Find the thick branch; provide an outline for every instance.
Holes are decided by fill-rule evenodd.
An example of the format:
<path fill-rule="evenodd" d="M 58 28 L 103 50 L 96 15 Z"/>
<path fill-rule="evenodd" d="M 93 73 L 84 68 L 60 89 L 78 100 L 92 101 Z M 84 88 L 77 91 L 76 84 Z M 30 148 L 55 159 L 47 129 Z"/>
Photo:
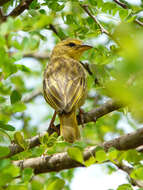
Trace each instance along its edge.
<path fill-rule="evenodd" d="M 87 123 L 92 121 L 94 122 L 99 118 L 111 112 L 120 108 L 119 104 L 118 106 L 114 101 L 107 101 L 106 103 L 100 106 L 100 107 L 90 111 L 90 112 L 83 113 L 83 119 L 84 123 Z M 6 156 L 6 158 L 10 157 L 14 155 L 23 151 L 25 150 L 17 144 L 12 144 L 8 147 L 10 148 L 10 152 L 8 156 Z M 28 142 L 29 146 L 29 148 L 32 148 L 39 145 L 40 144 L 39 135 L 35 136 L 30 139 L 25 140 Z M 81 124 L 80 118 L 81 117 L 77 116 L 78 124 Z M 49 130 L 48 133 L 50 133 L 50 134 L 54 132 L 54 131 Z M 43 136 L 47 133 L 45 133 L 40 136 Z"/>
<path fill-rule="evenodd" d="M 9 146 L 10 152 L 7 156 L 3 157 L 0 157 L 0 159 L 7 158 L 8 158 L 16 154 L 24 151 L 24 150 L 20 145 L 13 143 L 15 144 L 12 144 Z M 44 136 L 47 132 L 44 133 L 40 135 L 37 135 L 31 138 L 26 140 L 29 146 L 29 150 L 30 149 L 39 145 L 40 145 L 40 138 Z"/>
<path fill-rule="evenodd" d="M 60 171 L 64 169 L 68 169 L 78 167 L 82 167 L 83 165 L 73 160 L 69 157 L 67 152 L 63 152 L 65 153 L 59 153 L 49 156 L 38 157 L 36 158 L 32 158 L 25 160 L 14 161 L 13 163 L 17 166 L 21 167 L 22 169 L 25 168 L 29 167 L 34 169 L 35 174 L 43 173 L 48 172 L 56 171 Z M 110 141 L 105 142 L 102 146 L 106 151 L 111 147 L 114 147 L 119 150 L 125 150 L 135 148 L 143 144 L 143 128 L 139 129 L 136 132 L 130 133 L 114 139 Z M 96 146 L 93 146 L 88 148 L 83 152 L 83 156 L 85 161 L 89 159 L 92 155 L 95 155 L 96 150 Z"/>
<path fill-rule="evenodd" d="M 143 128 L 141 128 L 139 129 L 134 132 L 126 134 L 118 138 L 116 138 L 110 141 L 108 141 L 104 143 L 103 144 L 104 147 L 106 151 L 107 150 L 113 145 L 116 149 L 121 150 L 125 150 L 137 148 L 139 146 L 143 145 Z"/>
<path fill-rule="evenodd" d="M 84 123 L 92 122 L 92 121 L 94 122 L 99 118 L 115 110 L 119 110 L 117 109 L 121 108 L 121 105 L 118 104 L 114 101 L 110 100 L 106 102 L 106 103 L 99 107 L 88 112 L 83 113 L 83 119 Z M 77 119 L 79 124 L 81 124 L 80 118 L 78 115 Z"/>

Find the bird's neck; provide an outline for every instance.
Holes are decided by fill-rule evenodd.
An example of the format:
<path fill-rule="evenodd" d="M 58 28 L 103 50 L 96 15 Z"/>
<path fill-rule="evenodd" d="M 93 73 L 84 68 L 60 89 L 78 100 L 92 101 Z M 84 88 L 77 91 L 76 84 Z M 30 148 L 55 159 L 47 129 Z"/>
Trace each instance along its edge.
<path fill-rule="evenodd" d="M 68 59 L 73 59 L 79 61 L 79 59 L 73 57 L 66 54 L 56 55 L 52 54 L 50 60 L 61 59 L 61 58 Z"/>

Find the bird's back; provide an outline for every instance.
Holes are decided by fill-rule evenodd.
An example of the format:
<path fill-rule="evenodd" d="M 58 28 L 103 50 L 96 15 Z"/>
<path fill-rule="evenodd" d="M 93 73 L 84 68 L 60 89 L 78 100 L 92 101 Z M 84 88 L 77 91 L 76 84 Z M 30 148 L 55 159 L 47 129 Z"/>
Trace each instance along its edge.
<path fill-rule="evenodd" d="M 84 97 L 86 85 L 85 79 L 86 75 L 83 66 L 77 61 L 71 58 L 59 57 L 55 57 L 55 58 L 51 60 L 46 69 L 44 75 L 44 95 L 46 100 L 57 112 L 62 113 L 62 112 L 69 113 L 74 108 L 78 107 L 81 100 Z"/>

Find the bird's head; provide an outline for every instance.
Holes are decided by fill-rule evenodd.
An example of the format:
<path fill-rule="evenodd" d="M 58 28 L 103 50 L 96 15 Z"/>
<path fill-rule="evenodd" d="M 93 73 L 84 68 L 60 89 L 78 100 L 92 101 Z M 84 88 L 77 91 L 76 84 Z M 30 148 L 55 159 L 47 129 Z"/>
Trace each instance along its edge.
<path fill-rule="evenodd" d="M 64 40 L 58 43 L 54 48 L 52 52 L 52 59 L 53 57 L 64 56 L 69 57 L 74 59 L 79 60 L 80 57 L 84 51 L 89 49 L 93 47 L 92 46 L 86 45 L 83 44 L 81 40 L 73 39 L 68 39 Z"/>

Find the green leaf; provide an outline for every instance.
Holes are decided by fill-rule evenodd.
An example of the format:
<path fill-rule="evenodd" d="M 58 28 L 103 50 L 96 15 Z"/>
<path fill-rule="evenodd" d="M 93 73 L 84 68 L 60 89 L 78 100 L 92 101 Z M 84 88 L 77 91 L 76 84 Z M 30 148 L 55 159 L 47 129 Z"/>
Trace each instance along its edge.
<path fill-rule="evenodd" d="M 22 51 L 21 53 L 20 51 L 16 53 L 11 56 L 15 59 L 15 61 L 21 60 L 19 59 L 22 59 Z"/>
<path fill-rule="evenodd" d="M 142 154 L 138 152 L 136 151 L 138 150 L 130 149 L 132 150 L 125 151 L 123 155 L 123 159 L 124 159 L 131 163 L 138 163 L 141 159 L 142 161 Z"/>
<path fill-rule="evenodd" d="M 91 5 L 96 6 L 97 5 L 97 1 L 95 0 L 88 0 L 88 1 Z"/>
<path fill-rule="evenodd" d="M 12 162 L 8 159 L 2 159 L 4 160 L 0 160 L 0 170 L 4 170 L 2 169 L 7 168 L 7 165 L 8 167 L 11 163 Z"/>
<path fill-rule="evenodd" d="M 16 18 L 14 21 L 14 23 L 13 23 L 15 31 L 21 29 L 22 27 L 22 20 L 21 22 L 20 18 Z"/>
<path fill-rule="evenodd" d="M 32 1 L 32 3 L 30 5 L 31 10 L 32 9 L 36 9 L 40 7 L 40 5 L 37 0 L 36 0 Z"/>
<path fill-rule="evenodd" d="M 28 149 L 28 142 L 26 141 L 25 140 L 21 132 L 17 131 L 16 133 L 15 131 L 14 138 L 15 142 L 25 150 Z"/>
<path fill-rule="evenodd" d="M 27 181 L 31 180 L 31 179 L 33 175 L 33 169 L 31 168 L 25 168 L 22 172 L 22 179 L 24 182 Z"/>
<path fill-rule="evenodd" d="M 117 189 L 118 190 L 133 190 L 132 186 L 129 184 L 122 184 L 124 185 L 120 185 Z"/>
<path fill-rule="evenodd" d="M 5 35 L 7 34 L 8 30 L 8 24 L 6 23 L 2 23 L 0 27 L 0 34 L 4 36 Z"/>
<path fill-rule="evenodd" d="M 74 175 L 73 170 L 75 169 L 72 169 L 68 170 L 64 170 L 60 172 L 60 176 L 65 180 L 69 182 L 71 182 Z"/>
<path fill-rule="evenodd" d="M 137 168 L 136 168 L 132 171 L 130 175 L 131 177 L 131 178 L 139 180 L 143 180 L 143 166 L 137 166 Z"/>
<path fill-rule="evenodd" d="M 18 103 L 13 104 L 12 111 L 15 112 L 21 112 L 25 110 L 26 109 L 26 105 L 25 104 L 21 102 L 16 102 Z"/>
<path fill-rule="evenodd" d="M 15 104 L 16 102 L 20 101 L 22 96 L 21 95 L 19 92 L 20 91 L 15 90 L 13 91 L 12 92 L 10 97 L 11 103 L 11 104 Z"/>
<path fill-rule="evenodd" d="M 107 159 L 106 153 L 105 152 L 103 148 L 99 147 L 96 148 L 95 157 L 96 161 L 101 162 L 108 160 Z"/>
<path fill-rule="evenodd" d="M 83 155 L 80 149 L 75 147 L 70 147 L 72 148 L 68 148 L 68 154 L 70 157 L 71 158 L 74 160 L 76 160 L 76 161 L 81 163 L 84 164 Z"/>
<path fill-rule="evenodd" d="M 113 147 L 111 147 L 108 151 L 108 159 L 111 160 L 115 160 L 118 156 L 119 151 L 117 150 Z"/>
<path fill-rule="evenodd" d="M 117 167 L 111 164 L 107 164 L 108 174 L 112 174 L 113 172 L 117 171 Z"/>
<path fill-rule="evenodd" d="M 7 173 L 0 173 L 0 180 L 1 178 L 0 182 L 0 186 L 5 186 L 6 184 L 11 182 L 12 180 L 12 175 L 11 175 Z"/>
<path fill-rule="evenodd" d="M 88 167 L 89 166 L 95 163 L 96 161 L 95 157 L 93 156 L 92 155 L 89 159 L 84 162 L 84 165 Z"/>
<path fill-rule="evenodd" d="M 40 181 L 34 180 L 32 180 L 31 184 L 32 190 L 43 190 L 43 185 Z"/>
<path fill-rule="evenodd" d="M 28 73 L 30 72 L 30 69 L 24 65 L 18 65 L 17 63 L 17 68 L 22 71 Z"/>
<path fill-rule="evenodd" d="M 46 190 L 56 190 L 54 189 L 58 190 L 62 190 L 64 186 L 65 182 L 65 181 L 59 178 L 57 179 L 56 179 L 49 184 Z"/>
<path fill-rule="evenodd" d="M 10 149 L 8 147 L 0 146 L 0 157 L 2 157 L 8 155 L 10 153 Z"/>
<path fill-rule="evenodd" d="M 4 122 L 0 121 L 0 128 L 1 128 L 8 131 L 15 131 L 15 129 L 12 125 L 3 123 Z"/>
<path fill-rule="evenodd" d="M 0 96 L 0 103 L 4 103 L 6 99 L 4 97 Z"/>
<path fill-rule="evenodd" d="M 52 9 L 52 10 L 58 12 L 56 11 L 60 11 L 64 8 L 64 4 L 61 5 L 56 2 L 53 3 L 53 1 L 49 1 L 48 3 L 48 7 Z"/>

